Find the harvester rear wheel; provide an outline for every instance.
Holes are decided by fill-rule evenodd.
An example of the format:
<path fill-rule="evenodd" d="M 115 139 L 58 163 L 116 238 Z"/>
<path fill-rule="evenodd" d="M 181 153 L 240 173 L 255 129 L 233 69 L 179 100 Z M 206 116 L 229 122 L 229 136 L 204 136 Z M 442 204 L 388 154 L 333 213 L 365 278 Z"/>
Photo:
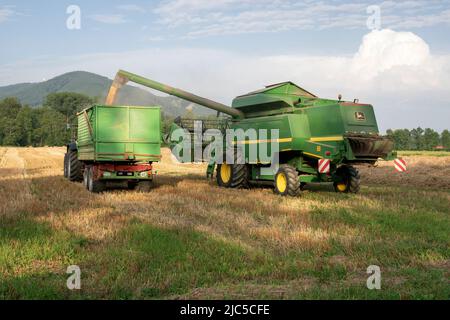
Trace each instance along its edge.
<path fill-rule="evenodd" d="M 75 182 L 81 182 L 83 179 L 82 164 L 78 159 L 77 152 L 75 151 L 70 151 L 68 155 L 67 166 L 67 174 L 70 181 Z"/>
<path fill-rule="evenodd" d="M 340 179 L 340 181 L 334 183 L 334 187 L 336 192 L 341 193 L 358 193 L 360 189 L 360 175 L 357 169 L 352 166 L 344 165 L 337 169 L 336 174 Z"/>
<path fill-rule="evenodd" d="M 293 167 L 289 165 L 281 165 L 275 177 L 274 186 L 274 190 L 277 194 L 285 196 L 290 196 L 294 197 L 300 195 L 301 191 L 301 188 L 297 170 Z"/>
<path fill-rule="evenodd" d="M 104 182 L 100 180 L 96 180 L 95 177 L 94 173 L 94 169 L 91 165 L 88 170 L 88 174 L 87 178 L 88 184 L 88 191 L 92 192 L 93 193 L 99 193 L 105 190 L 105 186 L 106 186 Z"/>

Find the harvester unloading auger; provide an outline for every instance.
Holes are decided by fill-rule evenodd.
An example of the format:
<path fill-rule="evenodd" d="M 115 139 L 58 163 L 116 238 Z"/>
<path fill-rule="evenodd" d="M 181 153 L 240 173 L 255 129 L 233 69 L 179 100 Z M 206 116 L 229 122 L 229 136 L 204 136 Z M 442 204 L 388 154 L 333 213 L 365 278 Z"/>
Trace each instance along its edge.
<path fill-rule="evenodd" d="M 208 168 L 208 175 L 212 176 L 215 168 L 217 181 L 220 186 L 230 188 L 245 188 L 253 184 L 273 184 L 276 192 L 282 195 L 296 196 L 300 193 L 304 184 L 312 182 L 333 182 L 336 192 L 355 193 L 360 190 L 360 176 L 353 164 L 375 164 L 379 159 L 392 160 L 396 158 L 393 141 L 380 135 L 372 105 L 338 100 L 321 99 L 291 82 L 275 84 L 258 91 L 252 92 L 234 99 L 231 107 L 149 79 L 124 71 L 119 71 L 114 81 L 107 98 L 107 105 L 113 105 L 120 88 L 129 81 L 181 98 L 231 116 L 228 129 L 250 129 L 271 131 L 278 128 L 279 135 L 275 138 L 265 136 L 250 140 L 248 137 L 240 141 L 235 141 L 235 145 L 243 145 L 247 155 L 251 145 L 277 141 L 279 145 L 279 169 L 273 174 L 268 174 L 266 169 L 272 165 L 259 159 L 242 163 L 217 163 L 210 161 Z M 179 121 L 173 125 L 172 130 L 185 126 Z M 174 145 L 180 141 L 169 141 Z"/>

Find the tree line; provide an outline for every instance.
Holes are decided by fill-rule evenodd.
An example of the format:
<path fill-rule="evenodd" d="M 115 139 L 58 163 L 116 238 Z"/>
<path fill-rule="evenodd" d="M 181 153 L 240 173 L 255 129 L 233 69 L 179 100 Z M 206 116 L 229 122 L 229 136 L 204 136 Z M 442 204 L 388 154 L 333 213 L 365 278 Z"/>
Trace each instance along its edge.
<path fill-rule="evenodd" d="M 407 129 L 387 130 L 387 136 L 391 138 L 394 141 L 396 150 L 430 150 L 428 151 L 437 150 L 450 150 L 450 134 L 449 130 L 443 130 L 440 134 L 434 130 L 429 128 L 422 129 L 421 127 L 415 129 L 409 130 Z"/>
<path fill-rule="evenodd" d="M 76 120 L 76 113 L 95 103 L 95 99 L 81 94 L 65 92 L 67 93 L 52 93 L 47 96 L 42 107 L 34 108 L 21 104 L 17 98 L 6 98 L 0 101 L 0 145 L 7 146 L 62 146 L 71 140 L 73 126 Z M 395 143 L 396 150 L 433 150 L 438 146 L 443 146 L 445 150 L 450 150 L 450 130 L 445 130 L 440 134 L 434 130 L 429 128 L 424 129 L 420 128 L 410 130 L 406 129 L 387 130 L 387 134 Z M 167 134 L 173 118 L 163 116 L 162 134 Z M 186 117 L 191 116 L 188 111 Z"/>
<path fill-rule="evenodd" d="M 18 99 L 13 97 L 7 98 L 0 100 L 0 145 L 5 146 L 62 146 L 70 142 L 76 127 L 76 114 L 86 108 L 98 102 L 94 99 L 82 94 L 67 92 L 49 94 L 41 107 L 33 108 L 26 105 L 22 105 Z M 174 119 L 171 118 L 163 117 L 162 130 L 167 132 Z"/>

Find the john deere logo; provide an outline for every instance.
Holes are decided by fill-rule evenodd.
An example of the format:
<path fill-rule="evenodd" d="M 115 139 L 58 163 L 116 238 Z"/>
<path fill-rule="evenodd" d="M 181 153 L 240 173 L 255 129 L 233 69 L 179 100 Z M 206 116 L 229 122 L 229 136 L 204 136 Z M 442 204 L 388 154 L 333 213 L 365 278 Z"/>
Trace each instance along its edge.
<path fill-rule="evenodd" d="M 356 120 L 360 121 L 364 121 L 366 118 L 365 119 L 365 114 L 362 112 L 355 112 L 355 116 Z"/>

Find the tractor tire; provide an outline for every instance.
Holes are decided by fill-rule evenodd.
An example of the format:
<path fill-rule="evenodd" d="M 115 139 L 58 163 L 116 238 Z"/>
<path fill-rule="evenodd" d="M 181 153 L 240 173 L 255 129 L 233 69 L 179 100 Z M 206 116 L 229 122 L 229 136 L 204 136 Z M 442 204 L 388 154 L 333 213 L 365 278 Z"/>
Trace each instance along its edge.
<path fill-rule="evenodd" d="M 151 181 L 140 181 L 137 185 L 135 189 L 137 190 L 135 191 L 142 193 L 146 193 L 150 192 L 153 188 L 153 182 Z"/>
<path fill-rule="evenodd" d="M 128 182 L 127 185 L 128 190 L 135 190 L 138 184 L 138 182 Z"/>
<path fill-rule="evenodd" d="M 104 181 L 99 180 L 95 180 L 94 177 L 93 167 L 89 167 L 86 171 L 88 171 L 87 179 L 88 183 L 88 191 L 94 193 L 99 193 L 104 191 L 106 186 Z"/>
<path fill-rule="evenodd" d="M 221 187 L 230 188 L 244 189 L 249 187 L 249 169 L 247 165 L 240 163 L 241 155 L 235 155 L 235 164 L 230 165 L 225 163 L 217 165 L 216 177 L 218 185 Z M 225 154 L 224 157 L 225 160 Z"/>
<path fill-rule="evenodd" d="M 285 164 L 286 165 L 281 165 L 275 177 L 274 184 L 274 189 L 275 193 L 284 196 L 288 196 L 295 197 L 300 195 L 301 191 L 301 186 L 297 170 L 293 167 Z"/>
<path fill-rule="evenodd" d="M 76 151 L 70 151 L 68 155 L 68 156 L 67 164 L 68 162 L 67 170 L 67 174 L 70 181 L 75 182 L 80 182 L 83 180 L 82 163 L 78 160 L 77 153 Z"/>
<path fill-rule="evenodd" d="M 65 153 L 64 156 L 64 178 L 68 178 L 68 153 Z"/>
<path fill-rule="evenodd" d="M 360 175 L 357 169 L 352 166 L 344 165 L 337 169 L 336 174 L 342 180 L 339 182 L 334 182 L 334 188 L 336 192 L 341 193 L 358 193 L 360 190 Z"/>
<path fill-rule="evenodd" d="M 83 171 L 83 186 L 87 189 L 88 189 L 89 181 L 89 176 L 90 172 L 89 167 L 86 167 Z"/>
<path fill-rule="evenodd" d="M 219 164 L 217 165 L 216 174 L 217 184 L 221 187 L 227 188 L 231 188 L 232 180 L 232 165 L 231 165 L 224 163 L 223 164 Z"/>

